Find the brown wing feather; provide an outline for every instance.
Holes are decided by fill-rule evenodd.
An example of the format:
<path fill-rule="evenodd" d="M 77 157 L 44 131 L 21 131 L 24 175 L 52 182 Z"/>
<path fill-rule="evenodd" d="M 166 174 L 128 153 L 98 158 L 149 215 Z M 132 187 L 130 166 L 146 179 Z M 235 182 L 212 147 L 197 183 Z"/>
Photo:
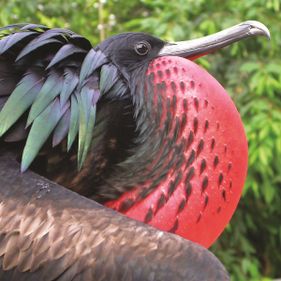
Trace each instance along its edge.
<path fill-rule="evenodd" d="M 98 280 L 115 281 L 176 280 L 229 280 L 226 272 L 222 265 L 210 252 L 198 245 L 171 234 L 162 232 L 141 223 L 129 219 L 92 201 L 59 186 L 31 172 L 20 174 L 18 164 L 11 155 L 0 151 L 0 280 Z"/>

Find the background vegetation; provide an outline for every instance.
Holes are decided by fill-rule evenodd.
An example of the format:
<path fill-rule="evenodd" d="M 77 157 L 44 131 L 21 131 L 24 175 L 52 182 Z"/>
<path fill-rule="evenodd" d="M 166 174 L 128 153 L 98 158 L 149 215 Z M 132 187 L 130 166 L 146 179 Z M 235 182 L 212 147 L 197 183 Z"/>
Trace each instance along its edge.
<path fill-rule="evenodd" d="M 203 58 L 198 61 L 223 84 L 235 101 L 242 116 L 246 129 L 249 142 L 249 173 L 243 196 L 238 209 L 230 225 L 216 244 L 211 249 L 222 261 L 230 272 L 234 280 L 270 280 L 281 276 L 281 58 L 280 54 L 281 46 L 281 0 L 249 0 L 245 1 L 231 0 L 227 1 L 193 0 L 176 0 L 172 1 L 156 0 L 99 0 L 75 0 L 71 1 L 57 0 L 12 0 L 6 1 L 0 0 L 0 26 L 18 22 L 29 22 L 40 23 L 53 27 L 64 27 L 72 29 L 90 39 L 94 44 L 112 34 L 127 31 L 144 31 L 161 37 L 167 40 L 180 40 L 197 37 L 209 34 L 248 19 L 255 19 L 263 22 L 269 27 L 272 35 L 271 43 L 263 39 L 245 41 Z"/>

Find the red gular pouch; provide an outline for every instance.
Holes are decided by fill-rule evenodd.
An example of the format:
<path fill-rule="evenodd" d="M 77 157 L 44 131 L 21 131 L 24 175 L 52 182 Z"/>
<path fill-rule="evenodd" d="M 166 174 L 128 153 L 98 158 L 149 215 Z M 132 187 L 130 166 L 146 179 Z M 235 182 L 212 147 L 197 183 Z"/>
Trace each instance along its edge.
<path fill-rule="evenodd" d="M 240 116 L 233 102 L 225 90 L 213 76 L 192 61 L 174 56 L 164 56 L 153 60 L 149 65 L 146 75 L 146 81 L 151 81 L 150 90 L 146 94 L 151 96 L 155 110 L 161 99 L 162 113 L 157 127 L 166 129 L 163 134 L 163 144 L 157 155 L 147 169 L 154 169 L 161 161 L 161 167 L 169 167 L 168 171 L 156 188 L 140 200 L 138 195 L 141 187 L 137 187 L 125 193 L 117 200 L 108 202 L 107 206 L 120 211 L 122 202 L 129 199 L 136 202 L 129 208 L 122 212 L 131 218 L 145 222 L 161 230 L 171 232 L 198 243 L 206 247 L 210 247 L 220 235 L 230 220 L 240 199 L 247 172 L 247 163 L 248 153 L 246 136 Z M 146 187 L 153 179 L 147 179 Z M 159 168 L 158 176 L 164 170 Z"/>

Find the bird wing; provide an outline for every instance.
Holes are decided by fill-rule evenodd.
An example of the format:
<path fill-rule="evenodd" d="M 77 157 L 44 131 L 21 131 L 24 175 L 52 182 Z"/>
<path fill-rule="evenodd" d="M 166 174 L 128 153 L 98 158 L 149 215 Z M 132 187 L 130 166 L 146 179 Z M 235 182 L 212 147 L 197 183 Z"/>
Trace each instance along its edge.
<path fill-rule="evenodd" d="M 69 151 L 78 134 L 78 165 L 81 169 L 91 143 L 93 130 L 95 122 L 96 110 L 99 101 L 102 97 L 123 96 L 127 90 L 126 83 L 122 79 L 116 67 L 112 65 L 101 51 L 93 48 L 89 41 L 83 37 L 67 29 L 50 29 L 42 25 L 26 24 L 17 24 L 0 28 L 0 137 L 5 135 L 7 141 L 15 141 L 27 138 L 23 153 L 21 170 L 25 171 L 34 159 L 43 145 L 52 133 L 53 147 L 67 137 L 67 147 Z"/>
<path fill-rule="evenodd" d="M 43 280 L 47 281 L 56 280 L 99 280 L 126 281 L 151 280 L 155 281 L 206 280 L 229 280 L 228 275 L 222 265 L 213 254 L 201 246 L 170 233 L 163 232 L 142 223 L 130 219 L 90 200 L 60 186 L 30 171 L 21 175 L 15 156 L 3 149 L 0 152 L 0 280 Z"/>

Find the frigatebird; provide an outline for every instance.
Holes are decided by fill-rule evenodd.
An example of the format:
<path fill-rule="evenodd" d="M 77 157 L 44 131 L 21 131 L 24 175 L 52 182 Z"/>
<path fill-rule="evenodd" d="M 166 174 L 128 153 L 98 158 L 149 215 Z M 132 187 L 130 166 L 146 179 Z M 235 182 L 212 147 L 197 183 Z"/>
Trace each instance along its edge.
<path fill-rule="evenodd" d="M 214 256 L 194 241 L 206 247 L 213 243 L 230 219 L 237 205 L 246 175 L 247 163 L 247 144 L 243 126 L 236 108 L 217 80 L 191 61 L 244 38 L 260 35 L 269 37 L 269 30 L 257 21 L 247 21 L 207 37 L 175 43 L 170 43 L 144 33 L 125 33 L 111 37 L 94 48 L 86 38 L 65 29 L 50 29 L 42 25 L 28 24 L 14 24 L 1 29 L 0 48 L 0 134 L 2 138 L 0 163 L 1 169 L 0 198 L 0 280 L 229 280 L 226 271 Z M 142 222 L 131 220 L 85 197 L 92 199 Z M 188 241 L 165 231 L 178 234 L 195 242 Z M 17 161 L 23 149 L 20 170 Z M 162 230 L 157 230 L 141 222 L 150 224 Z M 76 192 L 61 188 L 58 183 Z"/>

